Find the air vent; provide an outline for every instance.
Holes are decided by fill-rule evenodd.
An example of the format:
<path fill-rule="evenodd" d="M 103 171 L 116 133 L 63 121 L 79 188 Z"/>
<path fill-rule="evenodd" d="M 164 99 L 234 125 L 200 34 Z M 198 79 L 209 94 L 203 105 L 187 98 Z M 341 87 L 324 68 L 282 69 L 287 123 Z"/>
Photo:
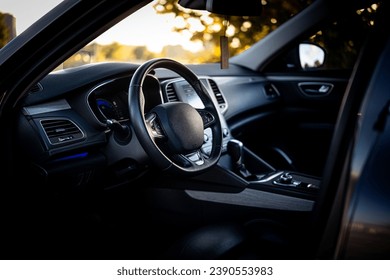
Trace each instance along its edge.
<path fill-rule="evenodd" d="M 80 128 L 76 124 L 69 120 L 65 119 L 50 119 L 46 120 L 41 120 L 41 124 L 50 143 L 54 145 L 63 143 L 83 139 L 84 135 Z"/>
<path fill-rule="evenodd" d="M 35 84 L 34 87 L 33 85 L 29 91 L 30 94 L 36 93 L 42 91 L 43 89 L 42 85 L 39 83 Z"/>
<path fill-rule="evenodd" d="M 209 81 L 212 91 L 213 91 L 219 105 L 220 104 L 224 104 L 226 103 L 223 96 L 216 83 L 214 80 L 209 79 Z"/>
<path fill-rule="evenodd" d="M 222 93 L 219 89 L 215 81 L 211 79 L 208 79 L 209 83 L 214 94 L 219 105 L 220 111 L 223 115 L 227 110 L 227 104 L 224 98 Z"/>
<path fill-rule="evenodd" d="M 168 102 L 172 102 L 179 101 L 177 94 L 174 88 L 173 83 L 169 83 L 166 87 L 166 91 Z"/>

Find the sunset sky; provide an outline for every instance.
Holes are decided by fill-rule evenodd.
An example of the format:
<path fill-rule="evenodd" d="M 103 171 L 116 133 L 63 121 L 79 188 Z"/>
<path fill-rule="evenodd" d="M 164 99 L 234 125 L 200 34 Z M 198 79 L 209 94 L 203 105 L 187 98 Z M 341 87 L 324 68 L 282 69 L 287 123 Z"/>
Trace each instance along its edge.
<path fill-rule="evenodd" d="M 201 43 L 195 43 L 189 41 L 190 34 L 180 34 L 172 32 L 172 28 L 177 22 L 173 15 L 156 15 L 151 3 L 145 7 L 138 13 L 130 19 L 126 19 L 119 23 L 108 32 L 97 38 L 96 42 L 100 44 L 109 44 L 115 42 L 127 45 L 146 45 L 152 51 L 159 51 L 164 45 L 173 45 L 178 44 L 182 45 L 185 49 L 194 51 L 201 48 Z M 22 32 L 38 19 L 61 2 L 61 0 L 33 0 L 29 1 L 21 0 L 1 0 L 0 5 L 0 12 L 12 14 L 16 19 L 16 30 L 18 35 Z M 143 22 L 141 26 L 140 20 Z"/>

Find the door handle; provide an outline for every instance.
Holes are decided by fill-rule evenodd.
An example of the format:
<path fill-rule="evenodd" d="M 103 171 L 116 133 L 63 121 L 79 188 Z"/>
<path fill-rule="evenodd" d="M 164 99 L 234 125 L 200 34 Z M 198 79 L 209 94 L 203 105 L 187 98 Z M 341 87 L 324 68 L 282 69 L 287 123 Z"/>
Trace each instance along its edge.
<path fill-rule="evenodd" d="M 298 84 L 298 86 L 300 90 L 304 95 L 312 97 L 322 97 L 330 94 L 334 86 L 334 85 L 330 83 L 314 82 L 303 82 Z"/>

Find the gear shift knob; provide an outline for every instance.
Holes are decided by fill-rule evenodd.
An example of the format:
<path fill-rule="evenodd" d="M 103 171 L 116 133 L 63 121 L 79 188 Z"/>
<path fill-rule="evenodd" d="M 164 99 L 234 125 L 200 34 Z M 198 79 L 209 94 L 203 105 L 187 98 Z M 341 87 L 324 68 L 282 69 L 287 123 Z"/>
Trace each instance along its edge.
<path fill-rule="evenodd" d="M 241 166 L 242 164 L 243 147 L 243 143 L 240 141 L 235 139 L 231 139 L 227 144 L 227 149 L 228 153 L 231 157 L 236 166 Z"/>
<path fill-rule="evenodd" d="M 227 150 L 233 162 L 233 170 L 239 175 L 244 178 L 248 180 L 256 180 L 258 179 L 257 175 L 251 173 L 246 167 L 243 161 L 243 157 L 244 147 L 243 143 L 240 141 L 235 139 L 231 139 L 227 144 Z"/>

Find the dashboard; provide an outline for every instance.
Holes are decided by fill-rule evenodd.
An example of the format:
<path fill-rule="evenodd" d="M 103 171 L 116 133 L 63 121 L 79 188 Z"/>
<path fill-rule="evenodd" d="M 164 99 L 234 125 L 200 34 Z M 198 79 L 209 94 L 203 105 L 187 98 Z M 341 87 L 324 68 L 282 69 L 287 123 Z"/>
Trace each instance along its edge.
<path fill-rule="evenodd" d="M 124 144 L 114 140 L 112 131 L 107 125 L 107 120 L 111 119 L 131 127 L 128 92 L 130 80 L 138 65 L 127 63 L 99 63 L 52 73 L 43 79 L 33 88 L 25 99 L 17 125 L 22 154 L 29 155 L 29 159 L 44 175 L 69 173 L 74 174 L 98 167 L 113 167 L 121 169 L 117 173 L 126 173 L 149 168 L 149 159 L 132 130 L 129 139 Z M 223 153 L 232 135 L 228 121 L 246 111 L 277 102 L 278 96 L 270 98 L 267 92 L 267 83 L 263 77 L 246 75 L 245 70 L 231 68 L 232 73 L 226 73 L 222 76 L 209 75 L 201 69 L 194 69 L 209 92 L 214 103 L 219 110 L 223 136 Z M 144 81 L 143 92 L 145 99 L 145 113 L 159 104 L 169 102 L 185 102 L 196 108 L 203 108 L 202 102 L 193 89 L 185 80 L 167 71 L 157 69 L 153 75 L 148 75 Z M 212 139 L 211 131 L 207 128 L 204 132 L 204 142 L 201 150 L 206 154 L 210 152 Z"/>
<path fill-rule="evenodd" d="M 129 121 L 129 107 L 128 100 L 127 83 L 119 79 L 102 83 L 91 90 L 88 94 L 88 106 L 97 120 L 104 125 L 108 119 L 113 119 L 124 123 Z M 156 76 L 148 75 L 144 81 L 143 90 L 145 105 L 145 114 L 159 104 L 167 102 L 185 102 L 198 109 L 203 109 L 204 105 L 198 95 L 190 84 L 182 78 L 169 79 L 161 82 Z M 228 110 L 228 104 L 223 94 L 213 79 L 206 77 L 199 78 L 212 95 L 212 99 L 219 110 L 223 136 L 223 151 L 226 150 L 226 145 L 231 137 L 229 129 L 223 115 Z M 210 127 L 204 130 L 204 143 L 201 150 L 206 154 L 210 154 L 212 139 L 212 133 Z"/>

